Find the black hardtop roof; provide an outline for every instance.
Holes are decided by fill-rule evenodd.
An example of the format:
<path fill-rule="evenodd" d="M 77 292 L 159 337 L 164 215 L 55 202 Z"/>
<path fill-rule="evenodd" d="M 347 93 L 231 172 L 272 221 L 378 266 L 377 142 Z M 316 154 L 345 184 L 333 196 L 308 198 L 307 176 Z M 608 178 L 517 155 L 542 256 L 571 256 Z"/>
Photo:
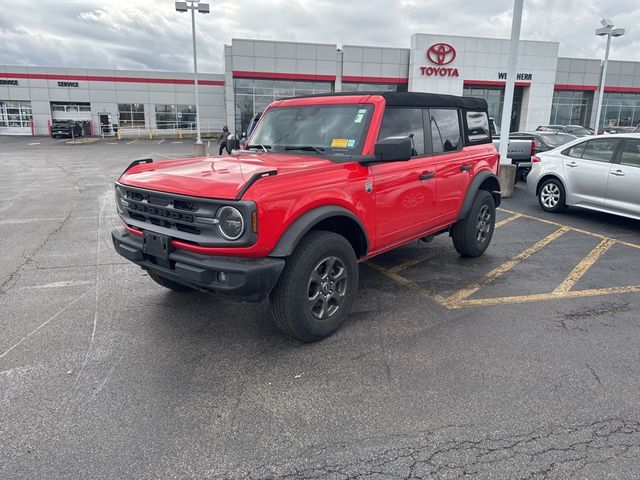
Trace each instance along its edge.
<path fill-rule="evenodd" d="M 462 108 L 472 110 L 486 110 L 488 106 L 485 99 L 476 97 L 464 97 L 452 95 L 429 93 L 407 92 L 396 92 L 356 91 L 354 92 L 348 92 L 328 93 L 294 97 L 295 99 L 341 96 L 382 96 L 385 100 L 388 106 L 440 107 Z M 290 98 L 284 98 L 280 100 L 287 100 Z"/>

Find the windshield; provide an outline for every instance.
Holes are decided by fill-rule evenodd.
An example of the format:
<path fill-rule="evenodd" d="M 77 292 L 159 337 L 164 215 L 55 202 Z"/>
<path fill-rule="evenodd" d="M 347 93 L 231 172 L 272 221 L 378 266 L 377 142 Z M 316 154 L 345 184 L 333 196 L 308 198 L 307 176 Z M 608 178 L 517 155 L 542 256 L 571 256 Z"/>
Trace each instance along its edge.
<path fill-rule="evenodd" d="M 330 153 L 351 155 L 360 154 L 369 122 L 373 111 L 373 106 L 369 104 L 309 105 L 294 107 L 273 108 L 266 111 L 249 143 L 249 147 L 258 146 L 278 150 L 293 150 L 299 148 Z"/>
<path fill-rule="evenodd" d="M 554 147 L 562 145 L 577 138 L 576 136 L 568 134 L 557 133 L 555 134 L 543 135 L 544 142 L 548 145 Z"/>

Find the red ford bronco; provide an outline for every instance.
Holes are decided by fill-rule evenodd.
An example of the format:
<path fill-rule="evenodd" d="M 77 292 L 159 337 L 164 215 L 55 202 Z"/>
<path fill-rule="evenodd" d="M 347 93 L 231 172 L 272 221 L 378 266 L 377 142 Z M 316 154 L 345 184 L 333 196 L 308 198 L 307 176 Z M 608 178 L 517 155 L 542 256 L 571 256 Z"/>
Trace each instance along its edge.
<path fill-rule="evenodd" d="M 304 341 L 315 341 L 331 335 L 346 320 L 358 290 L 358 263 L 411 241 L 448 232 L 458 253 L 472 258 L 483 254 L 491 241 L 495 222 L 495 208 L 499 204 L 498 155 L 492 144 L 486 100 L 424 93 L 348 93 L 277 100 L 266 109 L 245 148 L 226 157 L 191 158 L 153 163 L 150 159 L 133 162 L 115 183 L 117 209 L 123 226 L 112 230 L 113 243 L 118 253 L 141 266 L 156 283 L 173 290 L 213 292 L 244 301 L 259 302 L 270 298 L 274 322 L 286 333 Z"/>

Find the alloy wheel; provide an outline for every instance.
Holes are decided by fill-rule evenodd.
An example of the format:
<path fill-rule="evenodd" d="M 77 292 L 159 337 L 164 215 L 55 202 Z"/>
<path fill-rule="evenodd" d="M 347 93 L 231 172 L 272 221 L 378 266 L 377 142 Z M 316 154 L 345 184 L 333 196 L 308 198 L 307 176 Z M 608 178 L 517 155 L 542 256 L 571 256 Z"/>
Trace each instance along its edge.
<path fill-rule="evenodd" d="M 540 193 L 540 198 L 543 205 L 548 208 L 554 208 L 559 203 L 560 197 L 560 189 L 556 184 L 552 183 L 546 183 L 543 187 Z"/>
<path fill-rule="evenodd" d="M 337 312 L 344 301 L 347 289 L 348 276 L 346 267 L 342 260 L 335 256 L 329 256 L 319 262 L 311 272 L 308 284 L 308 307 L 313 316 L 321 320 L 327 319 L 332 316 Z"/>
<path fill-rule="evenodd" d="M 492 215 L 489 206 L 485 204 L 481 208 L 478 214 L 476 226 L 476 239 L 479 244 L 484 243 L 488 237 L 491 231 L 492 221 Z"/>

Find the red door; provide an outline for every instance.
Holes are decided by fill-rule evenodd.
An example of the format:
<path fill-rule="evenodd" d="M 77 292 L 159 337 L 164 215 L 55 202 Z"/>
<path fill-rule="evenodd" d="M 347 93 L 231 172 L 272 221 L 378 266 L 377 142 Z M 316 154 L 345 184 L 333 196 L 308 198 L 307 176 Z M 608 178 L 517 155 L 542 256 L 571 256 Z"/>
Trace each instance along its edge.
<path fill-rule="evenodd" d="M 374 179 L 374 190 L 376 202 L 376 212 L 377 238 L 375 250 L 385 249 L 419 236 L 430 229 L 430 224 L 437 218 L 436 173 L 429 157 L 415 157 L 408 161 L 383 163 L 372 165 L 371 169 Z"/>
<path fill-rule="evenodd" d="M 437 191 L 438 198 L 436 209 L 439 223 L 448 225 L 455 222 L 471 180 L 471 176 L 475 169 L 475 160 L 473 155 L 462 150 L 456 152 L 440 154 L 432 157 L 433 162 L 432 166 L 436 173 Z"/>

